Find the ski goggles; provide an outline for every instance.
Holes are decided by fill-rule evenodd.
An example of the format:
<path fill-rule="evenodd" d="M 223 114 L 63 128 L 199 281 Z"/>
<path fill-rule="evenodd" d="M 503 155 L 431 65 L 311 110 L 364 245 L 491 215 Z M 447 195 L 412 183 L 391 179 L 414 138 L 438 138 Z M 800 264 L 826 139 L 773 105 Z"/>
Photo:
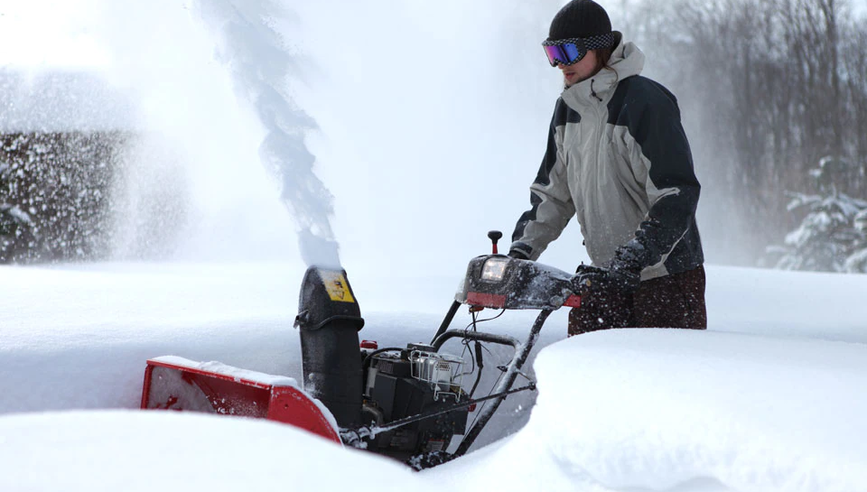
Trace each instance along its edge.
<path fill-rule="evenodd" d="M 602 35 L 585 38 L 573 38 L 558 40 L 546 40 L 542 44 L 550 64 L 553 68 L 560 64 L 568 66 L 576 63 L 582 60 L 590 50 L 612 47 L 614 43 L 614 33 L 608 33 Z"/>

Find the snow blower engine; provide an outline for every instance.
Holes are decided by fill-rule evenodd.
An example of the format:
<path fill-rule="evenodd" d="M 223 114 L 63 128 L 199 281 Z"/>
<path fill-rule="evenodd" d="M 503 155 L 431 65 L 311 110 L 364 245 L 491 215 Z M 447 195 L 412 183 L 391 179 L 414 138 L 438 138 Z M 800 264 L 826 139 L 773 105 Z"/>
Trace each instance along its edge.
<path fill-rule="evenodd" d="M 210 412 L 271 419 L 300 427 L 332 440 L 402 460 L 416 469 L 428 468 L 465 454 L 503 401 L 509 394 L 535 389 L 535 383 L 520 372 L 549 314 L 563 306 L 579 307 L 580 301 L 571 274 L 537 263 L 497 254 L 498 231 L 492 231 L 493 254 L 471 259 L 463 284 L 443 321 L 430 343 L 410 343 L 405 346 L 380 348 L 373 341 L 359 341 L 358 333 L 365 324 L 345 271 L 310 267 L 304 275 L 295 325 L 300 331 L 303 372 L 303 391 L 290 379 L 243 370 L 216 363 L 197 363 L 173 356 L 148 360 L 141 407 Z M 541 310 L 524 342 L 507 335 L 477 331 L 477 313 L 486 308 L 502 310 L 531 309 Z M 488 395 L 474 397 L 484 367 L 481 342 L 512 346 L 513 356 Z M 460 339 L 469 347 L 476 376 L 469 390 L 462 384 L 465 371 L 463 358 L 439 352 L 447 340 Z M 461 305 L 468 305 L 473 321 L 466 329 L 448 329 Z M 527 384 L 514 388 L 518 375 L 527 378 Z M 474 419 L 468 430 L 468 415 L 475 412 Z"/>

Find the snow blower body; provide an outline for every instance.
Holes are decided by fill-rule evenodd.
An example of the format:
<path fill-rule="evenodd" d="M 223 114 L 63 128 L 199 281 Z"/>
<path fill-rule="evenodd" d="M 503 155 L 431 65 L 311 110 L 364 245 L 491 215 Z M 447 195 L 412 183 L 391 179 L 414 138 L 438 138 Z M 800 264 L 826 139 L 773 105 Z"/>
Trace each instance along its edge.
<path fill-rule="evenodd" d="M 398 459 L 417 469 L 428 468 L 465 454 L 503 401 L 509 394 L 536 389 L 533 380 L 520 387 L 514 386 L 549 314 L 562 306 L 578 307 L 581 303 L 571 274 L 537 263 L 496 254 L 496 232 L 491 232 L 495 253 L 471 259 L 462 286 L 443 321 L 429 343 L 409 343 L 403 347 L 378 348 L 372 341 L 359 342 L 358 332 L 365 324 L 345 271 L 309 267 L 303 279 L 296 325 L 300 333 L 303 373 L 303 390 L 291 379 L 232 368 L 218 363 L 197 363 L 174 357 L 163 357 L 147 361 L 141 408 L 197 411 L 269 419 L 294 425 L 335 441 Z M 486 308 L 502 310 L 533 309 L 540 311 L 524 341 L 505 335 L 475 330 L 476 312 Z M 481 342 L 513 347 L 513 356 L 493 390 L 483 397 L 474 397 L 482 366 Z M 445 342 L 459 338 L 475 346 L 476 381 L 469 390 L 462 383 L 464 358 L 440 352 Z M 473 316 L 472 329 L 448 329 L 461 305 L 467 305 Z M 468 428 L 468 414 L 484 401 L 472 425 Z"/>

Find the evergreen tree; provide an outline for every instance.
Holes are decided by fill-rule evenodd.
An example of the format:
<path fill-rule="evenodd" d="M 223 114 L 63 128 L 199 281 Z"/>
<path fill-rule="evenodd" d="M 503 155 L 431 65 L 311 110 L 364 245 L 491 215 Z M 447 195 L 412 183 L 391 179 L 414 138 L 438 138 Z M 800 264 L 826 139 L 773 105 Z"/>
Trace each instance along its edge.
<path fill-rule="evenodd" d="M 847 272 L 856 272 L 867 273 L 867 208 L 856 214 L 854 218 L 854 227 L 858 234 L 860 234 L 860 239 L 856 240 L 854 251 L 846 260 L 845 267 Z"/>
<path fill-rule="evenodd" d="M 768 247 L 768 254 L 777 257 L 776 267 L 784 269 L 841 272 L 867 272 L 867 201 L 856 199 L 838 191 L 834 183 L 839 176 L 848 172 L 848 165 L 843 161 L 827 157 L 821 160 L 818 168 L 810 171 L 810 175 L 818 186 L 820 194 L 787 193 L 791 198 L 787 208 L 791 212 L 806 213 L 799 226 L 786 235 L 783 246 Z"/>
<path fill-rule="evenodd" d="M 0 189 L 4 198 L 0 203 L 0 263 L 8 262 L 16 249 L 20 249 L 20 244 L 31 242 L 34 237 L 33 230 L 33 223 L 29 215 L 13 203 L 7 203 L 5 199 L 10 198 L 10 189 L 12 185 L 10 178 L 13 168 L 8 163 L 0 162 Z"/>

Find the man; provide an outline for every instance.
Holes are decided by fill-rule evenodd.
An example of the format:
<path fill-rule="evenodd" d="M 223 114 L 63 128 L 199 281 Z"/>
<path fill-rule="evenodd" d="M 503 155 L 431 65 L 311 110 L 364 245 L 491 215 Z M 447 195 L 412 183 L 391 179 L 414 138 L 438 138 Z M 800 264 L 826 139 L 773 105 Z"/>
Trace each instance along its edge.
<path fill-rule="evenodd" d="M 521 216 L 514 232 L 509 255 L 535 261 L 551 242 L 557 238 L 573 215 L 577 217 L 593 266 L 580 266 L 575 280 L 586 287 L 580 308 L 573 309 L 569 317 L 569 336 L 612 327 L 670 327 L 706 329 L 705 284 L 702 247 L 695 219 L 700 187 L 695 175 L 689 145 L 681 123 L 676 97 L 660 84 L 640 75 L 645 55 L 632 43 L 623 43 L 621 33 L 612 30 L 607 12 L 593 0 L 574 0 L 560 10 L 551 23 L 548 39 L 543 43 L 550 64 L 562 71 L 566 87 L 556 104 L 550 128 L 547 151 L 531 191 L 531 209 Z"/>

